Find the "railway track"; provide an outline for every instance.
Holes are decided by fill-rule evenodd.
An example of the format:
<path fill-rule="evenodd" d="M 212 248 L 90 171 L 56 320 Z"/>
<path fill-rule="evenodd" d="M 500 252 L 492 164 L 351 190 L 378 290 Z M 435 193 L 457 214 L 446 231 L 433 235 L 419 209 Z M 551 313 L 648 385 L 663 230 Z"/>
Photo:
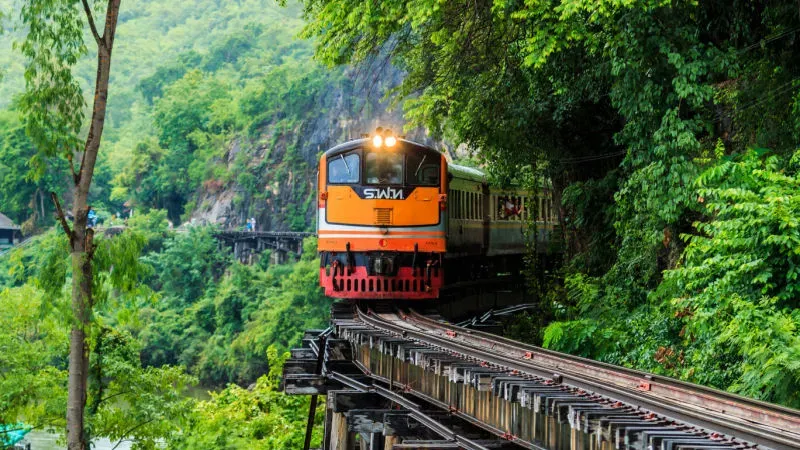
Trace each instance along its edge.
<path fill-rule="evenodd" d="M 441 409 L 515 447 L 555 450 L 568 449 L 714 450 L 759 448 L 780 450 L 800 448 L 800 411 L 769 404 L 709 388 L 529 346 L 494 335 L 438 321 L 410 310 L 379 312 L 361 308 L 335 311 L 331 333 L 350 347 L 354 370 L 344 375 L 341 365 L 325 364 L 323 376 L 341 387 L 354 388 L 354 382 L 363 392 L 382 392 L 407 397 Z M 439 435 L 457 444 L 455 448 L 492 448 L 492 444 L 477 444 L 452 431 Z"/>

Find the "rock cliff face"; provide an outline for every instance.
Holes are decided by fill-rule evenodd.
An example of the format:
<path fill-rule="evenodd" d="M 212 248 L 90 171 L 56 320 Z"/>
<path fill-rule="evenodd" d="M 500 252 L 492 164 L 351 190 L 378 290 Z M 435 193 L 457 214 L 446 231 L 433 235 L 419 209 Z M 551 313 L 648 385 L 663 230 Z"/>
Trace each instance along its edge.
<path fill-rule="evenodd" d="M 230 142 L 227 157 L 227 168 L 233 181 L 225 185 L 207 181 L 198 191 L 191 217 L 195 222 L 216 224 L 226 229 L 241 229 L 250 217 L 256 218 L 257 230 L 288 231 L 314 230 L 314 223 L 317 165 L 319 157 L 326 150 L 338 144 L 375 130 L 379 126 L 402 132 L 404 123 L 402 111 L 398 106 L 390 110 L 384 94 L 401 80 L 402 75 L 398 70 L 390 69 L 381 74 L 363 75 L 354 70 L 338 74 L 331 74 L 324 87 L 311 97 L 304 117 L 290 122 L 278 116 L 264 124 L 249 137 L 240 137 Z M 405 134 L 408 139 L 435 145 L 422 129 Z"/>

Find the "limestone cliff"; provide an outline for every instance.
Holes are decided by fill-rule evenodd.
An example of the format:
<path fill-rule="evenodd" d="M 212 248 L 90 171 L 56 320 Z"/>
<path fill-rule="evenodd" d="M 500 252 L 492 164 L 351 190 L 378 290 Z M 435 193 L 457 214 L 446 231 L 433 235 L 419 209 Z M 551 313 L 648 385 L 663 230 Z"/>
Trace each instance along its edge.
<path fill-rule="evenodd" d="M 207 181 L 199 190 L 191 216 L 196 222 L 217 224 L 226 229 L 242 228 L 248 218 L 255 217 L 258 230 L 311 230 L 314 226 L 315 197 L 317 164 L 320 155 L 329 148 L 347 140 L 357 138 L 363 133 L 371 133 L 378 125 L 402 132 L 404 123 L 401 107 L 391 109 L 384 97 L 386 91 L 399 83 L 402 75 L 398 70 L 390 69 L 379 76 L 364 76 L 353 70 L 330 75 L 323 89 L 314 96 L 304 116 L 287 127 L 282 117 L 274 117 L 258 128 L 254 138 L 237 138 L 230 143 L 227 155 L 227 167 L 234 181 L 224 185 Z M 409 139 L 435 145 L 422 129 L 406 133 Z"/>

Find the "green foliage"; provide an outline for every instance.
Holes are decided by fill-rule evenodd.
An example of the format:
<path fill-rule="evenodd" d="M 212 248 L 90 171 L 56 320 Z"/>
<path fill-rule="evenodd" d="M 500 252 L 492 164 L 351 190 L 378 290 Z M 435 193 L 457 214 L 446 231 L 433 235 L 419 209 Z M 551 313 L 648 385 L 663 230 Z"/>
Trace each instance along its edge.
<path fill-rule="evenodd" d="M 177 448 L 191 448 L 213 442 L 224 448 L 285 448 L 301 445 L 309 398 L 283 396 L 278 387 L 278 378 L 286 356 L 280 353 L 298 344 L 304 329 L 322 326 L 330 306 L 319 288 L 315 238 L 304 242 L 304 257 L 295 264 L 262 267 L 237 264 L 219 250 L 209 228 L 197 228 L 165 238 L 165 211 L 137 215 L 127 230 L 111 238 L 97 238 L 95 308 L 90 345 L 89 397 L 87 403 L 88 431 L 91 436 L 132 441 L 135 448 L 157 448 L 165 442 Z M 15 251 L 10 260 L 10 279 L 2 281 L 8 286 L 0 294 L 0 422 L 12 423 L 22 418 L 29 424 L 50 429 L 63 427 L 66 392 L 67 334 L 70 322 L 66 290 L 71 274 L 63 235 L 54 231 L 37 239 L 32 245 Z M 230 382 L 256 385 L 250 391 L 232 385 L 200 405 L 185 393 L 185 388 L 200 381 L 206 386 L 220 386 Z M 138 258 L 143 248 L 153 249 L 147 257 Z M 152 293 L 144 280 L 162 291 Z M 184 270 L 165 270 L 179 263 Z M 315 442 L 322 438 L 317 428 Z"/>
<path fill-rule="evenodd" d="M 150 285 L 160 292 L 161 299 L 153 306 L 144 306 L 137 321 L 143 325 L 137 332 L 144 345 L 142 360 L 147 365 L 181 364 L 198 377 L 204 385 L 218 386 L 230 382 L 244 384 L 253 382 L 270 368 L 263 356 L 271 344 L 284 351 L 299 343 L 304 330 L 322 325 L 331 305 L 319 288 L 316 240 L 308 239 L 304 244 L 304 258 L 295 264 L 269 266 L 266 271 L 256 266 L 248 266 L 233 262 L 220 251 L 208 228 L 192 228 L 188 234 L 179 234 L 167 241 L 163 249 L 144 258 L 155 266 L 157 275 Z"/>
<path fill-rule="evenodd" d="M 33 286 L 27 285 L 23 287 L 0 289 L 0 366 L 0 423 L 14 423 L 23 416 L 29 424 L 36 426 L 52 425 L 64 422 L 63 413 L 66 407 L 66 359 L 68 326 L 52 313 L 43 317 L 38 313 L 44 300 L 42 293 Z"/>
<path fill-rule="evenodd" d="M 92 261 L 94 274 L 93 279 L 93 303 L 98 306 L 103 307 L 108 300 L 115 297 L 144 295 L 148 293 L 147 287 L 141 285 L 141 281 L 152 274 L 152 268 L 148 265 L 141 262 L 139 258 L 146 243 L 146 237 L 132 229 L 127 229 L 112 238 L 95 238 L 95 252 Z"/>
<path fill-rule="evenodd" d="M 34 238 L 31 245 L 12 249 L 8 255 L 0 261 L 0 286 L 21 286 L 29 282 L 33 283 L 42 288 L 47 292 L 53 295 L 59 295 L 66 279 L 68 264 L 64 254 L 68 252 L 68 243 L 66 237 L 54 230 Z"/>
<path fill-rule="evenodd" d="M 169 443 L 170 448 L 183 449 L 206 448 L 234 449 L 239 448 L 280 449 L 302 448 L 310 400 L 309 396 L 287 396 L 282 394 L 279 389 L 278 377 L 284 361 L 289 357 L 289 352 L 280 354 L 275 347 L 270 347 L 266 354 L 272 368 L 268 374 L 260 377 L 252 388 L 244 389 L 235 385 L 230 385 L 219 393 L 212 393 L 211 400 L 202 402 L 191 412 L 189 428 L 184 434 L 173 436 Z M 324 408 L 318 408 L 315 417 L 315 430 L 312 436 L 312 446 L 319 446 L 322 438 L 320 426 L 324 420 Z"/>
<path fill-rule="evenodd" d="M 800 251 L 800 172 L 800 151 L 789 159 L 751 150 L 737 161 L 725 160 L 704 172 L 697 180 L 699 200 L 712 220 L 695 223 L 697 234 L 685 235 L 688 244 L 682 266 L 666 273 L 659 293 L 662 298 L 672 299 L 671 306 L 682 325 L 680 346 L 684 356 L 684 366 L 676 372 L 696 382 L 727 388 L 739 393 L 797 407 L 800 403 L 800 393 L 792 387 L 800 385 L 800 318 L 798 310 Z"/>
<path fill-rule="evenodd" d="M 155 73 L 141 80 L 137 88 L 151 106 L 156 98 L 160 98 L 163 94 L 163 90 L 172 83 L 182 78 L 188 69 L 196 67 L 200 59 L 200 55 L 194 51 L 190 51 L 180 55 L 179 59 L 174 63 L 160 66 L 156 69 Z"/>
<path fill-rule="evenodd" d="M 140 81 L 139 89 L 147 100 L 147 109 L 153 115 L 153 136 L 142 135 L 129 157 L 132 164 L 122 167 L 112 180 L 113 189 L 110 200 L 118 202 L 129 200 L 146 208 L 168 209 L 168 217 L 176 224 L 197 206 L 196 194 L 199 187 L 213 194 L 236 183 L 245 196 L 237 197 L 237 204 L 246 204 L 265 199 L 265 185 L 289 171 L 305 170 L 304 164 L 287 149 L 283 154 L 264 155 L 265 159 L 253 161 L 264 140 L 273 139 L 288 148 L 292 145 L 286 135 L 295 135 L 300 121 L 319 113 L 315 102 L 324 91 L 339 80 L 335 73 L 329 75 L 310 59 L 311 45 L 285 37 L 294 35 L 299 28 L 289 23 L 262 25 L 256 21 L 212 44 L 208 50 L 183 53 L 177 60 L 159 68 L 155 74 Z M 308 207 L 288 212 L 286 222 L 290 229 L 305 230 Z M 306 196 L 309 190 L 304 184 L 300 187 L 297 197 Z M 269 166 L 279 166 L 279 170 L 271 174 Z M 256 64 L 257 60 L 269 63 L 266 66 Z M 274 162 L 265 156 L 275 156 Z"/>
<path fill-rule="evenodd" d="M 796 363 L 800 345 L 797 310 L 797 277 L 799 233 L 797 227 L 798 206 L 798 156 L 782 157 L 754 150 L 736 159 L 724 158 L 697 177 L 693 196 L 706 214 L 695 225 L 696 233 L 683 235 L 688 245 L 677 268 L 664 272 L 664 281 L 640 304 L 631 304 L 620 288 L 601 280 L 578 275 L 566 279 L 568 310 L 560 317 L 571 320 L 551 324 L 544 332 L 544 346 L 633 366 L 791 406 L 798 406 L 799 367 Z M 628 311 L 626 317 L 619 317 L 619 310 Z"/>
<path fill-rule="evenodd" d="M 125 316 L 138 300 L 149 295 L 147 288 L 138 281 L 149 275 L 149 267 L 138 260 L 146 239 L 132 230 L 128 230 L 110 239 L 96 238 L 97 248 L 93 262 L 96 274 L 94 291 L 95 309 L 89 342 L 90 354 L 89 394 L 87 404 L 88 432 L 90 436 L 132 441 L 135 448 L 157 448 L 165 438 L 180 429 L 187 412 L 194 402 L 183 393 L 185 387 L 198 381 L 178 367 L 143 368 L 140 361 L 140 344 L 127 333 L 116 331 L 109 323 L 124 323 Z M 55 430 L 63 429 L 66 404 L 67 337 L 71 322 L 67 290 L 72 275 L 68 261 L 67 243 L 61 233 L 50 232 L 12 255 L 12 283 L 19 286 L 0 289 L 0 375 L 0 422 L 7 423 L 23 420 L 34 427 Z"/>
<path fill-rule="evenodd" d="M 308 256 L 294 265 L 249 267 L 232 262 L 206 229 L 192 228 L 185 234 L 172 234 L 167 218 L 176 224 L 204 200 L 197 193 L 243 188 L 238 197 L 248 214 L 274 195 L 291 199 L 284 226 L 303 231 L 315 197 L 307 180 L 293 181 L 309 171 L 298 151 L 303 121 L 319 114 L 319 97 L 341 80 L 341 71 L 328 72 L 311 60 L 311 44 L 294 39 L 300 27 L 296 8 L 283 9 L 261 0 L 230 3 L 202 0 L 191 8 L 147 0 L 121 9 L 103 146 L 90 195 L 94 207 L 106 217 L 131 204 L 137 211 L 121 234 L 96 237 L 94 296 L 95 309 L 89 343 L 91 367 L 87 416 L 90 436 L 132 440 L 135 448 L 156 448 L 166 443 L 166 435 L 185 437 L 188 444 L 229 439 L 238 447 L 286 448 L 299 445 L 308 399 L 285 397 L 277 391 L 277 377 L 284 358 L 266 348 L 274 341 L 281 351 L 298 343 L 303 328 L 321 326 L 330 305 L 318 287 L 315 243 L 307 242 Z M 4 211 L 31 230 L 53 223 L 49 191 L 61 192 L 70 181 L 68 166 L 79 145 L 87 99 L 82 95 L 93 81 L 95 61 L 85 55 L 81 4 L 72 0 L 26 3 L 17 29 L 33 33 L 16 47 L 31 61 L 25 68 L 27 91 L 16 99 L 15 110 L 0 112 L 0 202 Z M 69 326 L 66 286 L 74 276 L 65 256 L 68 242 L 59 234 L 50 232 L 0 260 L 0 286 L 9 287 L 0 297 L 7 311 L 15 312 L 22 304 L 6 302 L 5 294 L 17 302 L 30 296 L 32 309 L 0 332 L 0 346 L 20 353 L 0 356 L 3 373 L 30 373 L 20 382 L 36 381 L 27 392 L 24 385 L 3 385 L 0 422 L 18 419 L 63 426 L 65 346 L 53 344 Z M 232 405 L 222 400 L 199 409 L 181 391 L 198 380 L 184 371 L 188 370 L 208 385 L 257 382 L 256 399 L 245 399 L 251 392 L 229 387 L 226 391 L 246 402 Z M 248 422 L 243 418 L 241 436 L 228 436 L 229 430 L 210 423 L 229 420 L 231 408 L 246 403 L 263 409 Z M 0 60 L 10 76 L 0 83 L 0 93 L 19 92 L 22 67 L 3 50 Z M 52 326 L 61 330 L 42 337 L 36 333 Z M 32 353 L 43 348 L 38 339 L 48 342 L 48 352 Z M 2 95 L 0 106 L 8 106 L 12 96 Z M 31 345 L 24 348 L 18 336 L 24 335 Z M 57 21 L 41 20 L 50 11 Z M 22 123 L 15 117 L 20 111 L 27 117 Z"/>
<path fill-rule="evenodd" d="M 316 240 L 308 239 L 304 244 L 303 259 L 288 267 L 271 267 L 267 274 L 273 276 L 272 287 L 266 291 L 264 307 L 254 310 L 251 321 L 245 326 L 245 331 L 233 342 L 233 346 L 252 345 L 261 352 L 270 345 L 276 345 L 281 349 L 289 349 L 301 341 L 304 330 L 322 325 L 329 312 L 331 300 L 324 296 L 319 286 L 319 262 L 316 258 Z"/>
<path fill-rule="evenodd" d="M 230 89 L 215 79 L 204 77 L 200 71 L 194 70 L 187 73 L 180 79 L 166 88 L 165 96 L 158 100 L 155 105 L 154 118 L 161 131 L 159 138 L 162 145 L 174 149 L 176 153 L 181 153 L 188 156 L 195 150 L 196 143 L 189 137 L 194 131 L 209 131 L 213 103 L 226 97 Z M 188 167 L 190 160 L 178 167 Z"/>
<path fill-rule="evenodd" d="M 39 152 L 30 162 L 36 177 L 42 176 L 48 168 L 46 157 L 60 156 L 71 162 L 74 154 L 80 149 L 81 140 L 78 135 L 84 123 L 83 110 L 85 103 L 80 83 L 73 75 L 73 68 L 87 50 L 84 44 L 84 15 L 77 0 L 32 1 L 22 6 L 21 18 L 28 31 L 25 38 L 18 47 L 26 61 L 25 74 L 26 90 L 20 95 L 19 105 L 26 122 L 26 130 Z"/>
<path fill-rule="evenodd" d="M 167 212 L 163 210 L 152 210 L 146 213 L 139 213 L 128 219 L 127 226 L 143 236 L 147 243 L 143 250 L 145 252 L 162 249 L 166 239 L 172 237 L 167 218 Z"/>
<path fill-rule="evenodd" d="M 593 343 L 597 341 L 598 337 L 595 333 L 597 332 L 597 324 L 590 319 L 581 319 L 583 320 L 572 322 L 557 322 L 551 325 L 545 330 L 543 340 L 543 346 L 549 348 L 557 347 L 562 351 L 569 353 L 577 353 L 585 349 Z"/>
<path fill-rule="evenodd" d="M 161 448 L 161 444 L 165 438 L 179 431 L 182 424 L 194 404 L 194 400 L 185 395 L 185 390 L 188 385 L 196 383 L 196 379 L 185 374 L 183 369 L 178 367 L 142 368 L 139 359 L 139 347 L 131 337 L 108 328 L 101 328 L 95 341 L 91 364 L 90 387 L 90 396 L 87 402 L 91 417 L 89 427 L 90 433 L 107 437 L 113 441 L 126 440 L 134 443 L 135 448 L 148 449 Z"/>
<path fill-rule="evenodd" d="M 262 201 L 269 174 L 248 157 L 243 167 L 227 167 L 227 153 L 236 134 L 253 133 L 241 142 L 245 153 L 252 157 L 272 132 L 297 134 L 299 120 L 315 112 L 315 95 L 338 81 L 337 73 L 332 77 L 311 60 L 311 44 L 295 38 L 302 25 L 297 7 L 283 8 L 271 0 L 249 0 L 233 3 L 201 0 L 189 8 L 149 0 L 122 7 L 117 33 L 119 44 L 114 51 L 114 70 L 111 75 L 109 104 L 103 142 L 91 192 L 92 204 L 116 212 L 128 201 L 137 208 L 167 209 L 170 220 L 177 225 L 185 213 L 184 206 L 200 204 L 195 197 L 201 185 L 212 191 L 226 187 L 243 172 L 249 172 L 257 178 L 250 191 Z M 36 1 L 8 19 L 11 32 L 0 38 L 0 66 L 9 69 L 0 84 L 0 108 L 8 107 L 16 97 L 17 109 L 28 118 L 24 124 L 33 145 L 11 151 L 0 151 L 0 195 L 15 196 L 2 204 L 19 224 L 27 221 L 36 207 L 33 226 L 50 225 L 52 207 L 42 195 L 51 190 L 61 191 L 69 177 L 50 179 L 68 164 L 54 155 L 69 156 L 81 146 L 77 138 L 85 111 L 87 88 L 94 84 L 96 58 L 87 55 L 84 46 L 82 7 L 76 0 L 57 0 L 51 5 Z M 36 15 L 46 10 L 62 19 L 51 23 Z M 39 152 L 34 159 L 16 159 L 15 152 Z M 45 177 L 38 183 L 26 182 L 29 161 L 34 178 Z M 24 67 L 19 63 L 34 53 L 42 56 Z M 24 75 L 32 89 L 20 97 Z M 6 178 L 4 155 L 14 169 Z M 6 134 L 0 118 L 0 150 Z M 281 129 L 261 129 L 274 122 L 281 122 Z M 10 10 L 15 5 L 0 2 L 0 9 Z M 61 119 L 49 116 L 66 111 L 70 113 Z M 34 30 L 29 39 L 24 39 L 24 30 Z M 37 105 L 49 106 L 34 115 Z M 56 64 L 58 57 L 67 63 Z"/>
<path fill-rule="evenodd" d="M 38 155 L 32 141 L 27 137 L 24 126 L 19 120 L 15 111 L 0 111 L 0 198 L 1 212 L 30 231 L 34 228 L 53 223 L 49 213 L 51 203 L 49 192 L 61 192 L 64 185 L 64 174 L 67 167 L 64 161 L 57 158 Z M 47 164 L 51 169 L 34 180 L 30 167 L 31 161 L 37 158 Z"/>
<path fill-rule="evenodd" d="M 156 290 L 164 293 L 168 300 L 179 304 L 184 307 L 190 305 L 200 299 L 206 290 L 213 286 L 219 280 L 230 261 L 230 254 L 219 248 L 217 243 L 212 236 L 213 230 L 205 227 L 190 227 L 186 233 L 176 235 L 165 242 L 163 251 L 150 255 L 145 259 L 147 263 L 152 265 L 155 270 L 152 286 Z"/>

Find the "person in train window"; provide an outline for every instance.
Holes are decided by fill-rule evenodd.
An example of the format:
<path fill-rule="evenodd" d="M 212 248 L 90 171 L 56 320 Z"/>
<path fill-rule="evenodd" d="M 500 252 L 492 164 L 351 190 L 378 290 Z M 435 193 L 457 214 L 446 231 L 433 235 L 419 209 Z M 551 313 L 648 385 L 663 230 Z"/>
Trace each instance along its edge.
<path fill-rule="evenodd" d="M 504 215 L 507 220 L 512 220 L 512 218 L 518 215 L 520 211 L 518 203 L 516 205 L 514 199 L 510 197 L 506 197 L 504 203 Z"/>
<path fill-rule="evenodd" d="M 378 178 L 378 184 L 400 184 L 402 179 L 401 174 L 402 169 L 395 166 L 384 166 L 382 169 L 381 174 Z"/>

